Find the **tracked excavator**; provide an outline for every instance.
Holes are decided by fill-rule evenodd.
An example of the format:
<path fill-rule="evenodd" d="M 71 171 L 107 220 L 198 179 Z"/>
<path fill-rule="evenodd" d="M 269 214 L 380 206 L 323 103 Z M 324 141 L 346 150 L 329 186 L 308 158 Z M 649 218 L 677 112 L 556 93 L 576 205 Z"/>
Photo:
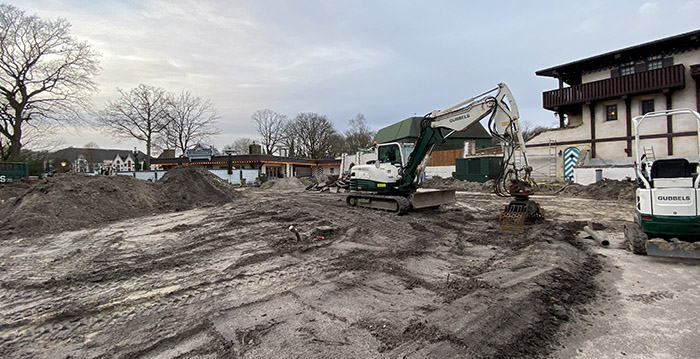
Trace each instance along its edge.
<path fill-rule="evenodd" d="M 528 198 L 535 192 L 535 185 L 531 178 L 532 169 L 528 163 L 523 137 L 518 121 L 519 115 L 517 105 L 507 85 L 500 82 L 497 87 L 463 101 L 444 110 L 436 110 L 426 114 L 421 122 L 421 131 L 415 144 L 394 142 L 378 144 L 376 148 L 377 158 L 375 162 L 352 167 L 350 177 L 350 191 L 346 200 L 348 206 L 361 207 L 404 213 L 409 210 L 436 206 L 455 202 L 455 190 L 427 190 L 419 189 L 423 173 L 433 148 L 457 131 L 464 131 L 488 117 L 488 129 L 491 135 L 499 141 L 503 150 L 503 160 L 501 170 L 496 182 L 495 191 L 499 196 L 514 196 L 498 219 L 502 229 L 511 230 L 522 230 L 523 222 L 543 218 L 543 213 L 538 204 Z M 517 149 L 523 153 L 524 165 L 519 168 L 516 164 Z"/>

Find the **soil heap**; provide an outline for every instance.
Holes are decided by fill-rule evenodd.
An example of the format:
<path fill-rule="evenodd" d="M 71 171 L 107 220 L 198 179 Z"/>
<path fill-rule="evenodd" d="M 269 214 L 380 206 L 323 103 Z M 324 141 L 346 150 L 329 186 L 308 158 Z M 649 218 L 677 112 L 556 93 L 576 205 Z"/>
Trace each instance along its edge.
<path fill-rule="evenodd" d="M 205 169 L 187 166 L 179 166 L 168 171 L 156 184 L 162 193 L 166 202 L 165 206 L 169 209 L 176 210 L 185 210 L 200 206 L 225 204 L 236 198 L 239 194 L 234 190 L 232 186 L 222 179 Z"/>
<path fill-rule="evenodd" d="M 16 234 L 26 235 L 58 232 L 95 226 L 99 224 L 163 212 L 184 210 L 201 206 L 225 204 L 239 195 L 229 184 L 204 169 L 185 167 L 178 167 L 167 172 L 159 182 L 153 183 L 127 176 L 88 176 L 76 174 L 58 174 L 40 181 L 30 187 L 21 195 L 8 200 L 0 209 L 0 237 Z"/>
<path fill-rule="evenodd" d="M 273 179 L 268 181 L 264 183 L 260 186 L 261 189 L 279 191 L 297 191 L 304 190 L 308 186 L 299 179 L 295 177 L 287 177 L 279 179 Z"/>
<path fill-rule="evenodd" d="M 603 200 L 611 200 L 634 201 L 637 184 L 633 181 L 604 179 L 603 181 L 593 183 L 586 186 L 574 183 L 563 184 L 559 183 L 540 185 L 540 189 L 539 193 L 548 194 L 556 194 L 562 196 Z"/>
<path fill-rule="evenodd" d="M 88 176 L 73 174 L 58 174 L 40 181 L 27 189 L 25 193 L 18 197 L 12 205 L 4 208 L 0 222 L 0 230 L 6 234 L 19 233 L 47 233 L 78 229 L 121 219 L 146 215 L 155 212 L 161 205 L 161 197 L 154 184 L 126 176 Z"/>
<path fill-rule="evenodd" d="M 634 181 L 605 179 L 602 181 L 583 186 L 575 183 L 546 183 L 538 184 L 538 189 L 535 193 L 570 197 L 605 200 L 613 200 L 634 201 L 637 186 Z M 488 193 L 493 193 L 494 181 L 490 180 L 484 183 L 463 181 L 453 178 L 442 178 L 437 176 L 423 181 L 422 187 L 426 188 L 441 189 L 453 189 L 465 191 Z"/>
<path fill-rule="evenodd" d="M 433 177 L 423 180 L 421 187 L 435 189 L 452 189 L 465 191 L 478 192 L 493 193 L 495 180 L 489 180 L 483 183 L 479 182 L 462 181 L 453 177 L 445 178 L 434 176 Z"/>

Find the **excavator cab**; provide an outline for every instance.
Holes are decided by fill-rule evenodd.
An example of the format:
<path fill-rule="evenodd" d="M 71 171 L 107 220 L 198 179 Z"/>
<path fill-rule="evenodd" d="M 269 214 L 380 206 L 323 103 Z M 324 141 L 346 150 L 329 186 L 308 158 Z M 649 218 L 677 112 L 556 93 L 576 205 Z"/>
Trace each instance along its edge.
<path fill-rule="evenodd" d="M 403 166 L 404 162 L 405 162 L 402 157 L 401 145 L 398 143 L 389 143 L 387 144 L 379 145 L 377 149 L 378 161 L 380 163 L 389 163 L 395 166 L 399 167 Z"/>

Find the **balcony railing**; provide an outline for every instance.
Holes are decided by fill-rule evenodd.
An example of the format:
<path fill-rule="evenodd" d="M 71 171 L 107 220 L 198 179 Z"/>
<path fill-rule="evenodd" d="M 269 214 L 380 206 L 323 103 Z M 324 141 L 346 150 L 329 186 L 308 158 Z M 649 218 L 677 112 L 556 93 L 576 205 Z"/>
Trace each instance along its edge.
<path fill-rule="evenodd" d="M 684 65 L 680 64 L 674 66 L 637 73 L 573 86 L 562 89 L 543 92 L 543 108 L 555 111 L 562 106 L 583 104 L 590 101 L 601 101 L 620 97 L 624 95 L 636 95 L 655 92 L 667 89 L 671 90 L 685 88 L 685 70 Z"/>

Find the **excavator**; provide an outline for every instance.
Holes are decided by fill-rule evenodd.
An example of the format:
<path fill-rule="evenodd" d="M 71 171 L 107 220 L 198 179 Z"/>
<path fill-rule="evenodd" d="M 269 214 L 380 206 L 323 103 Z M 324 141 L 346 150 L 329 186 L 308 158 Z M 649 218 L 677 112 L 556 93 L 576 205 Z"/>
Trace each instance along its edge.
<path fill-rule="evenodd" d="M 464 131 L 488 117 L 488 130 L 492 136 L 499 141 L 503 150 L 503 160 L 500 173 L 496 181 L 495 192 L 500 196 L 510 196 L 514 197 L 499 218 L 501 229 L 521 231 L 526 220 L 535 220 L 543 218 L 543 212 L 537 203 L 529 199 L 530 195 L 534 194 L 536 186 L 531 177 L 532 168 L 528 164 L 525 147 L 525 142 L 518 122 L 519 116 L 517 105 L 508 86 L 504 83 L 499 83 L 497 87 L 465 100 L 446 109 L 433 111 L 424 116 L 421 122 L 421 131 L 416 143 L 399 143 L 395 142 L 378 144 L 376 148 L 377 159 L 371 163 L 352 167 L 350 177 L 350 192 L 345 200 L 350 207 L 362 207 L 404 213 L 411 209 L 427 208 L 455 202 L 455 190 L 427 190 L 419 189 L 423 173 L 433 148 L 457 131 Z M 524 165 L 519 168 L 516 163 L 517 148 L 523 153 Z"/>

